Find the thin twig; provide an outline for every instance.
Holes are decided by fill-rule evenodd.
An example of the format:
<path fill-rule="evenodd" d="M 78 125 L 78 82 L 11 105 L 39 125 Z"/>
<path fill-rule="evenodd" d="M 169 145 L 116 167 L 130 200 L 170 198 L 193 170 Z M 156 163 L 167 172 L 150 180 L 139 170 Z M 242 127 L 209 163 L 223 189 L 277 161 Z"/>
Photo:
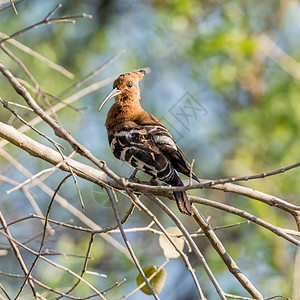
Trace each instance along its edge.
<path fill-rule="evenodd" d="M 3 229 L 4 231 L 1 230 L 0 232 L 7 237 L 7 238 L 16 257 L 19 263 L 21 268 L 26 276 L 27 276 L 28 272 L 28 270 L 26 265 L 18 248 L 16 245 L 16 242 L 12 237 L 8 228 L 7 227 L 6 221 L 1 211 L 0 212 L 0 221 L 3 227 Z M 34 297 L 36 297 L 37 294 L 35 290 L 35 287 L 32 281 L 30 279 L 28 282 L 31 289 Z"/>
<path fill-rule="evenodd" d="M 28 77 L 32 83 L 33 83 L 35 87 L 39 87 L 39 86 L 33 75 L 30 72 L 24 63 L 16 56 L 3 44 L 0 43 L 0 46 L 3 51 L 14 61 L 17 63 Z"/>
<path fill-rule="evenodd" d="M 151 200 L 166 212 L 168 215 L 180 230 L 190 244 L 193 251 L 202 265 L 212 283 L 216 290 L 221 300 L 226 300 L 226 298 L 223 291 L 218 282 L 214 276 L 207 263 L 204 257 L 197 246 L 193 239 L 190 236 L 188 232 L 182 223 L 168 207 L 159 199 L 152 194 L 148 192 L 143 193 Z"/>
<path fill-rule="evenodd" d="M 225 293 L 226 297 L 233 299 L 248 300 L 255 300 L 257 299 L 246 297 L 244 297 L 236 295 L 226 293 L 226 295 Z"/>
<path fill-rule="evenodd" d="M 12 300 L 11 299 L 8 294 L 5 290 L 2 284 L 0 282 L 0 288 L 8 300 Z"/>
<path fill-rule="evenodd" d="M 139 272 L 143 278 L 152 294 L 155 299 L 159 300 L 159 298 L 148 280 L 141 266 L 138 261 L 130 244 L 123 229 L 119 215 L 116 205 L 114 195 L 111 190 L 112 189 L 106 188 L 107 193 L 108 195 L 113 209 L 114 215 L 120 229 L 122 237 L 127 248 Z"/>
<path fill-rule="evenodd" d="M 212 228 L 203 215 L 199 212 L 194 205 L 194 218 L 198 224 L 209 240 L 210 242 L 226 265 L 228 269 L 236 278 L 241 284 L 250 294 L 250 295 L 256 299 L 263 300 L 263 296 L 261 294 L 254 286 L 250 281 L 241 271 L 235 262 L 227 252 L 225 248 L 214 232 Z"/>
<path fill-rule="evenodd" d="M 61 5 L 63 4 L 59 3 L 45 16 L 44 21 L 48 21 L 51 16 L 59 9 L 63 6 Z"/>
<path fill-rule="evenodd" d="M 106 293 L 112 289 L 119 286 L 126 281 L 126 278 L 124 278 L 124 279 L 115 283 L 115 284 L 108 288 L 104 290 L 103 289 L 103 293 Z"/>
<path fill-rule="evenodd" d="M 32 112 L 33 110 L 32 109 L 28 107 L 14 102 L 6 101 L 7 104 L 13 105 L 18 107 L 23 108 L 27 110 Z"/>
<path fill-rule="evenodd" d="M 64 67 L 57 64 L 45 57 L 28 47 L 18 41 L 14 39 L 10 38 L 10 39 L 6 41 L 19 49 L 24 52 L 28 54 L 42 62 L 46 64 L 51 68 L 59 72 L 63 75 L 71 79 L 72 79 L 76 76 L 75 75 L 66 69 Z M 0 38 L 8 38 L 9 36 L 4 33 L 0 32 Z"/>
<path fill-rule="evenodd" d="M 20 30 L 12 34 L 8 37 L 1 40 L 0 39 L 0 44 L 2 44 L 6 41 L 31 29 L 44 25 L 56 23 L 75 23 L 75 21 L 69 19 L 82 18 L 87 18 L 91 19 L 93 17 L 90 15 L 84 14 L 68 16 L 57 18 L 49 19 L 49 18 L 54 12 L 54 11 L 60 7 L 61 7 L 59 3 L 55 8 L 48 13 L 44 19 L 34 24 Z"/>
<path fill-rule="evenodd" d="M 95 234 L 93 233 L 92 232 L 90 239 L 88 246 L 88 247 L 85 258 L 84 264 L 82 269 L 80 277 L 81 276 L 82 278 L 85 273 L 87 268 L 88 260 L 92 246 L 92 245 L 94 238 Z M 79 278 L 76 283 L 66 292 L 66 294 L 70 294 L 79 284 L 80 282 Z M 56 299 L 61 299 L 62 297 L 62 296 L 58 298 Z"/>
<path fill-rule="evenodd" d="M 0 12 L 1 12 L 7 9 L 13 5 L 10 3 L 8 5 L 0 7 Z M 14 4 L 17 4 L 24 1 L 25 0 L 19 0 L 14 2 L 16 3 Z"/>
<path fill-rule="evenodd" d="M 10 0 L 10 2 L 14 10 L 16 15 L 18 15 L 18 12 L 13 1 L 14 0 Z"/>
<path fill-rule="evenodd" d="M 192 179 L 193 173 L 193 167 L 195 160 L 196 159 L 193 159 L 191 164 L 189 178 L 189 186 L 193 185 L 192 184 L 193 178 Z"/>
<path fill-rule="evenodd" d="M 148 280 L 151 281 L 163 268 L 169 261 L 168 257 L 152 274 L 148 277 Z M 142 288 L 146 285 L 146 284 L 145 280 L 143 283 L 138 286 L 130 292 L 126 294 L 119 299 L 120 300 L 127 298 Z"/>
<path fill-rule="evenodd" d="M 198 293 L 201 300 L 205 300 L 206 299 L 200 286 L 200 284 L 195 274 L 195 270 L 192 267 L 187 255 L 180 249 L 177 246 L 174 242 L 175 241 L 169 237 L 172 236 L 168 233 L 162 225 L 154 214 L 136 197 L 136 201 L 137 203 L 145 213 L 149 215 L 150 217 L 161 230 L 166 237 L 182 258 L 188 271 L 189 271 L 193 279 Z M 186 242 L 191 248 L 190 243 L 190 242 L 183 233 Z"/>
<path fill-rule="evenodd" d="M 13 110 L 9 107 L 7 102 L 5 101 L 0 97 L 0 101 L 6 109 L 7 109 L 23 123 L 30 128 L 40 135 L 45 138 L 49 141 L 54 145 L 62 148 L 63 150 L 64 148 L 64 147 L 46 135 L 44 134 L 33 126 L 26 121 L 21 117 Z"/>
<path fill-rule="evenodd" d="M 43 260 L 45 261 L 51 265 L 62 270 L 63 270 L 76 278 L 80 279 L 84 284 L 85 284 L 99 296 L 104 300 L 106 300 L 106 299 L 102 293 L 102 292 L 99 291 L 92 285 L 73 271 L 59 264 L 52 261 L 44 256 L 39 256 L 41 260 Z M 26 246 L 10 236 L 4 232 L 5 231 L 0 230 L 0 234 L 6 237 L 16 244 L 18 245 L 30 253 L 38 257 L 39 253 Z"/>
<path fill-rule="evenodd" d="M 187 185 L 178 187 L 170 187 L 166 185 L 156 186 L 146 185 L 128 181 L 127 184 L 128 187 L 138 190 L 146 189 L 151 192 L 166 191 L 186 191 L 190 189 L 210 188 L 216 185 L 222 185 L 228 183 L 236 182 L 241 181 L 246 181 L 256 179 L 264 178 L 270 176 L 277 175 L 285 172 L 291 170 L 300 166 L 300 161 L 291 165 L 278 169 L 268 172 L 261 173 L 253 175 L 249 175 L 240 177 L 231 177 L 222 179 L 214 180 L 205 180 L 201 183 L 196 183 L 191 186 Z"/>
<path fill-rule="evenodd" d="M 100 226 L 94 222 L 66 200 L 66 199 L 59 195 L 57 195 L 55 199 L 60 206 L 64 208 L 77 218 L 84 224 L 92 229 L 101 231 L 102 229 Z M 27 170 L 24 166 L 8 153 L 1 148 L 0 149 L 0 154 L 6 159 L 18 170 L 27 177 L 31 177 L 33 174 Z M 105 233 L 101 233 L 100 236 L 128 258 L 131 262 L 131 258 L 128 254 L 127 249 L 112 237 Z M 44 182 L 39 182 L 38 187 L 44 192 L 52 198 L 53 190 L 48 187 Z M 44 155 L 49 149 L 52 150 L 52 149 L 47 147 L 48 149 L 43 149 Z M 57 153 L 59 160 L 61 160 L 61 157 L 59 153 Z M 0 125 L 0 132 L 2 128 Z"/>
<path fill-rule="evenodd" d="M 41 241 L 40 246 L 38 253 L 33 261 L 24 281 L 20 288 L 18 294 L 17 292 L 16 299 L 20 295 L 31 274 L 32 271 L 41 255 L 40 255 L 42 251 L 44 244 L 46 233 L 48 221 L 49 216 L 52 205 L 55 197 L 57 193 L 62 185 L 66 180 L 68 178 L 72 175 L 70 174 L 67 175 L 67 176 L 63 178 L 54 192 L 47 209 L 47 214 L 46 212 L 44 227 Z"/>
<path fill-rule="evenodd" d="M 73 90 L 78 88 L 81 86 L 93 76 L 97 75 L 100 72 L 106 67 L 112 63 L 112 62 L 118 58 L 124 53 L 125 53 L 125 50 L 124 50 L 117 52 L 117 53 L 102 64 L 98 67 L 89 73 L 71 86 L 58 95 L 57 97 L 60 98 L 64 96 L 69 93 Z"/>
<path fill-rule="evenodd" d="M 85 211 L 85 207 L 83 199 L 79 188 L 77 178 L 76 180 L 76 175 L 75 175 L 73 170 L 69 165 L 69 170 L 72 175 L 74 182 L 74 183 L 76 187 L 77 193 L 79 197 L 81 205 L 82 210 L 83 212 Z"/>
<path fill-rule="evenodd" d="M 274 233 L 279 236 L 292 243 L 298 246 L 300 246 L 300 241 L 292 237 L 288 234 L 286 233 L 284 229 L 275 226 L 249 213 L 243 210 L 238 209 L 222 203 L 203 198 L 198 197 L 190 196 L 190 200 L 195 203 L 198 203 L 211 206 L 224 211 L 232 213 L 259 225 Z"/>

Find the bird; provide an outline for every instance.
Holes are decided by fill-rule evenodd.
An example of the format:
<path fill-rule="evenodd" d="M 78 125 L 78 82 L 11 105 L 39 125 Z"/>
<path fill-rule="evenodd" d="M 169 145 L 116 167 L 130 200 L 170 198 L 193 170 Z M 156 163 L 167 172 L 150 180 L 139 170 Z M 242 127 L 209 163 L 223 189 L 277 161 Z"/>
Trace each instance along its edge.
<path fill-rule="evenodd" d="M 164 125 L 155 117 L 143 109 L 140 102 L 141 98 L 140 94 L 139 83 L 147 72 L 142 70 L 131 72 L 122 74 L 113 82 L 113 89 L 102 102 L 99 108 L 99 112 L 109 99 L 115 97 L 115 102 L 108 111 L 105 126 L 107 131 L 109 144 L 112 151 L 115 157 L 146 173 L 154 178 L 173 186 L 183 186 L 183 183 L 178 173 L 179 172 L 187 176 L 192 175 L 192 178 L 200 182 L 195 173 L 191 170 L 191 166 L 184 154 Z M 173 194 L 180 212 L 186 215 L 193 216 L 193 209 L 185 191 L 174 191 Z"/>

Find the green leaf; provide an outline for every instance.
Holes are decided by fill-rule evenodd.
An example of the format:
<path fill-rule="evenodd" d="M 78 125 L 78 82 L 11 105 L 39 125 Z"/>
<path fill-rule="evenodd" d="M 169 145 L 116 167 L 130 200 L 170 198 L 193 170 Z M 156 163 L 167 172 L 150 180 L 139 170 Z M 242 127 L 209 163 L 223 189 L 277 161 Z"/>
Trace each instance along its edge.
<path fill-rule="evenodd" d="M 165 270 L 162 268 L 150 281 L 150 283 L 154 290 L 157 294 L 160 293 L 164 286 L 167 274 Z M 159 269 L 159 266 L 150 266 L 143 268 L 143 270 L 147 278 L 148 278 L 155 272 Z M 148 295 L 152 295 L 152 294 L 147 285 L 144 285 L 141 289 L 141 291 Z M 136 281 L 138 286 L 145 282 L 143 278 L 140 273 L 137 277 Z"/>

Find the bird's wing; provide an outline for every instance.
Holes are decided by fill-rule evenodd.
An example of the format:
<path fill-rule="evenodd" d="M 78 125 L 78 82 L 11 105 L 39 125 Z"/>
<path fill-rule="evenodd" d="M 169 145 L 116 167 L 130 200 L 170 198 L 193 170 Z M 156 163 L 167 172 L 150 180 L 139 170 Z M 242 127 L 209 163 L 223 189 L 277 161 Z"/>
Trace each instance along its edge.
<path fill-rule="evenodd" d="M 159 149 L 164 156 L 169 160 L 176 170 L 182 173 L 187 176 L 190 176 L 191 168 L 190 164 L 186 158 L 183 152 L 176 143 L 170 133 L 162 126 L 156 126 L 156 128 L 152 130 L 151 134 L 152 134 L 155 144 Z M 192 176 L 195 180 L 199 181 L 196 175 L 192 171 Z"/>
<path fill-rule="evenodd" d="M 122 128 L 109 134 L 109 143 L 115 157 L 121 160 L 126 161 L 132 166 L 153 176 L 172 185 L 179 185 L 180 178 L 178 182 L 174 179 L 176 171 L 170 162 L 161 152 L 149 136 L 147 130 L 144 126 L 136 126 L 133 128 Z"/>
<path fill-rule="evenodd" d="M 171 135 L 167 130 L 162 123 L 161 123 L 153 116 L 149 113 L 145 112 L 144 116 L 137 119 L 135 121 L 138 125 L 143 126 L 143 130 L 147 130 L 149 136 L 148 139 L 153 141 L 154 144 L 165 157 L 170 161 L 172 165 L 177 171 L 182 173 L 187 176 L 190 176 L 191 168 L 190 164 L 186 158 L 183 152 L 178 146 Z M 196 175 L 192 171 L 192 178 L 199 182 L 199 180 Z"/>
<path fill-rule="evenodd" d="M 129 129 L 125 127 L 121 128 L 117 131 L 109 132 L 109 143 L 114 155 L 119 159 L 126 161 L 134 167 L 148 174 L 158 178 L 163 181 L 173 186 L 184 186 L 179 176 L 171 162 L 168 159 L 160 150 L 154 142 L 152 137 L 149 133 L 150 128 L 146 126 L 134 126 L 134 128 Z M 185 192 L 175 191 L 173 193 L 180 211 L 185 214 L 192 215 L 193 211 L 190 201 L 189 201 Z"/>

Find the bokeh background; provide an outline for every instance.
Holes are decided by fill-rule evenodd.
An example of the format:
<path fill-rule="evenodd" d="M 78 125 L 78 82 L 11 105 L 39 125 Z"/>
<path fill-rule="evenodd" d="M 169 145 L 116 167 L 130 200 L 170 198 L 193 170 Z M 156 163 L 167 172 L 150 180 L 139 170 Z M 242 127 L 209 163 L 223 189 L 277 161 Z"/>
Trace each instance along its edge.
<path fill-rule="evenodd" d="M 43 89 L 55 96 L 121 50 L 125 52 L 96 76 L 91 78 L 85 85 L 136 69 L 147 67 L 152 71 L 141 81 L 142 106 L 157 117 L 167 126 L 190 161 L 195 158 L 194 170 L 200 178 L 217 178 L 246 175 L 270 171 L 299 161 L 300 97 L 300 38 L 300 6 L 298 1 L 288 0 L 258 1 L 254 0 L 238 1 L 155 0 L 149 1 L 77 1 L 48 1 L 26 0 L 18 5 L 19 16 L 10 9 L 0 12 L 0 32 L 11 34 L 42 19 L 59 2 L 63 5 L 55 16 L 76 15 L 83 12 L 92 15 L 92 19 L 78 19 L 75 24 L 56 24 L 42 26 L 19 35 L 16 39 L 74 73 L 76 79 L 70 80 L 7 43 L 8 48 L 21 58 Z M 280 295 L 293 298 L 294 263 L 296 247 L 256 225 L 249 224 L 217 232 L 229 253 L 265 297 Z M 58 113 L 59 121 L 74 137 L 107 163 L 109 167 L 120 175 L 128 176 L 132 169 L 114 158 L 109 149 L 104 124 L 109 104 L 99 113 L 98 108 L 102 100 L 113 88 L 110 84 L 72 104 L 82 111 L 67 106 Z M 89 281 L 103 289 L 126 277 L 128 282 L 110 292 L 109 299 L 116 299 L 135 287 L 136 268 L 125 256 L 97 236 L 91 252 L 95 259 L 88 264 L 90 269 L 106 274 L 107 278 L 91 277 Z M 296 229 L 292 218 L 286 214 L 253 200 L 209 190 L 192 193 L 244 209 L 277 226 Z M 296 169 L 287 173 L 242 184 L 276 196 L 299 205 L 300 183 L 300 170 Z M 160 295 L 161 299 L 197 299 L 193 283 L 182 261 L 170 260 L 166 267 L 168 275 L 166 285 Z M 112 211 L 103 191 L 92 184 L 78 179 L 86 207 L 85 214 L 102 227 L 114 224 Z M 143 266 L 160 264 L 165 260 L 158 244 L 158 236 L 148 232 L 127 234 Z M 204 238 L 198 237 L 197 242 L 225 291 L 233 293 L 245 293 Z M 47 247 L 65 253 L 85 254 L 88 238 L 86 234 L 58 229 L 55 235 L 47 239 Z M 20 191 L 6 195 L 5 191 L 12 186 L 0 182 L 1 208 L 9 222 L 34 212 Z M 59 287 L 69 280 L 63 273 L 39 263 L 35 270 L 50 285 Z M 198 206 L 205 216 L 211 216 L 211 224 L 217 226 L 243 221 L 239 218 L 205 206 Z M 34 173 L 49 165 L 33 158 L 8 144 L 5 149 Z M 24 241 L 41 231 L 41 224 L 36 221 L 12 227 L 14 235 Z M 217 299 L 216 293 L 195 258 L 190 255 L 208 299 Z M 80 204 L 74 183 L 70 180 L 60 189 L 60 194 L 80 210 Z M 0 156 L 0 173 L 17 181 L 26 179 L 16 169 Z M 2 76 L 0 83 L 1 97 L 7 101 L 22 102 Z M 9 252 L 0 259 L 0 269 L 13 273 L 21 273 Z M 0 51 L 0 59 L 17 77 L 28 79 L 16 63 Z M 68 222 L 74 217 L 54 203 L 52 219 Z M 142 213 L 136 211 L 126 226 L 131 227 L 146 226 L 149 222 Z M 31 190 L 44 212 L 50 200 L 37 186 Z M 54 189 L 65 174 L 59 170 L 46 180 L 47 184 Z M 12 118 L 7 110 L 0 108 L 0 120 L 18 127 L 20 123 Z M 0 275 L 0 281 L 12 294 L 17 280 Z M 83 261 L 69 257 L 67 264 L 75 270 L 80 270 Z M 166 227 L 173 224 L 157 208 L 153 208 Z M 121 198 L 118 206 L 121 213 L 125 213 L 129 206 L 128 200 Z M 195 224 L 186 217 L 180 216 L 190 230 L 196 229 Z M 41 123 L 38 129 L 52 136 L 52 131 Z M 149 299 L 139 291 L 130 299 Z M 80 296 L 87 291 L 83 285 L 76 293 Z M 28 132 L 29 136 L 46 143 L 34 133 Z M 7 246 L 6 238 L 0 237 L 1 246 Z M 176 204 L 166 199 L 167 203 L 176 211 Z M 30 243 L 33 248 L 38 247 L 38 240 Z M 65 263 L 65 258 L 57 257 L 57 261 Z M 113 237 L 121 242 L 119 235 L 114 233 Z M 28 113 L 27 121 L 33 117 Z M 75 219 L 74 224 L 81 224 Z"/>

